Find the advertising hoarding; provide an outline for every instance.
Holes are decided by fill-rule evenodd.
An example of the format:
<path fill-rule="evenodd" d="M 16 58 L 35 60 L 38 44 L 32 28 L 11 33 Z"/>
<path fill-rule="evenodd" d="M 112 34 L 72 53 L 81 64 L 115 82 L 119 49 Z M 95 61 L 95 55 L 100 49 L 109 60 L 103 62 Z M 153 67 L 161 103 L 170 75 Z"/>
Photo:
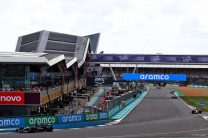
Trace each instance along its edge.
<path fill-rule="evenodd" d="M 87 82 L 86 80 L 87 85 L 92 86 L 98 86 L 103 84 L 106 85 L 112 85 L 113 83 L 113 77 L 87 77 Z"/>
<path fill-rule="evenodd" d="M 59 121 L 60 125 L 62 122 L 63 124 L 67 123 L 80 122 L 84 121 L 84 114 L 72 114 L 70 115 L 63 115 L 59 116 Z"/>
<path fill-rule="evenodd" d="M 25 100 L 24 97 L 24 92 L 0 92 L 0 105 L 23 105 Z"/>
<path fill-rule="evenodd" d="M 99 120 L 103 120 L 108 119 L 108 113 L 106 112 L 100 112 L 99 115 Z"/>
<path fill-rule="evenodd" d="M 203 63 L 208 63 L 208 56 L 206 55 L 157 55 L 149 54 L 151 55 L 137 54 L 92 54 L 91 57 L 91 61 L 94 62 L 131 62 L 148 63 Z"/>
<path fill-rule="evenodd" d="M 19 127 L 24 125 L 24 118 L 0 118 L 0 128 L 14 128 Z"/>
<path fill-rule="evenodd" d="M 186 74 L 143 74 L 135 73 L 137 74 L 129 73 L 125 73 L 120 76 L 125 80 L 130 80 L 130 81 L 134 80 L 138 81 L 140 80 L 155 81 L 186 81 L 187 79 L 187 78 Z"/>
<path fill-rule="evenodd" d="M 56 116 L 43 116 L 39 117 L 26 117 L 25 120 L 25 125 L 28 126 L 36 124 L 58 124 L 59 122 L 58 117 Z"/>
<path fill-rule="evenodd" d="M 91 114 L 85 114 L 85 121 L 92 121 L 100 119 L 99 118 L 99 114 L 98 113 L 95 113 Z"/>

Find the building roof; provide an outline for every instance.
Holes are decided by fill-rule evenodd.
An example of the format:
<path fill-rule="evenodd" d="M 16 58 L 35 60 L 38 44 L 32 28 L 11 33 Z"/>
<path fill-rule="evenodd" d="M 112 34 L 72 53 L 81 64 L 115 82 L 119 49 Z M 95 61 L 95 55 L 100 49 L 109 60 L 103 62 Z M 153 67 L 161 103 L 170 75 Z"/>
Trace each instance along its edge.
<path fill-rule="evenodd" d="M 72 58 L 74 63 L 75 61 L 75 57 L 79 69 L 84 63 L 86 58 L 87 53 L 93 49 L 95 52 L 97 49 L 100 34 L 95 34 L 87 36 L 79 36 L 61 33 L 43 30 L 44 31 L 41 31 L 25 35 L 19 37 L 17 43 L 16 52 L 27 52 L 42 53 L 46 53 L 53 54 L 52 57 L 58 55 L 64 55 L 66 60 Z M 52 58 L 50 57 L 46 56 L 48 57 L 46 58 Z M 91 45 L 90 41 L 91 42 L 93 43 Z M 68 63 L 67 61 L 68 65 L 71 65 Z"/>
<path fill-rule="evenodd" d="M 0 63 L 15 63 L 20 64 L 18 63 L 31 64 L 45 64 L 49 66 L 52 66 L 64 60 L 65 60 L 67 68 L 68 68 L 76 62 L 77 62 L 77 59 L 75 58 L 64 58 L 66 57 L 62 54 L 56 54 L 40 53 L 22 52 L 0 52 Z"/>
<path fill-rule="evenodd" d="M 44 57 L 45 53 L 37 53 L 21 52 L 0 52 L 0 62 L 5 63 L 24 63 L 39 64 L 43 64 L 47 62 L 47 59 Z"/>

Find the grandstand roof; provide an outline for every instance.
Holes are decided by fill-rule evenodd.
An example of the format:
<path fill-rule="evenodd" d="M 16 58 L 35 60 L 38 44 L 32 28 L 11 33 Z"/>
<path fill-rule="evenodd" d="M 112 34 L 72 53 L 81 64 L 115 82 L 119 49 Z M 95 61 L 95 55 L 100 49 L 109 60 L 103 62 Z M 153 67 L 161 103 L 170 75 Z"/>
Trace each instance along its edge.
<path fill-rule="evenodd" d="M 100 33 L 86 36 L 77 36 L 73 35 L 54 32 L 44 30 L 42 31 L 41 31 L 25 35 L 19 37 L 17 43 L 16 52 L 27 52 L 42 53 L 46 53 L 53 54 L 53 56 L 60 55 L 64 55 L 67 65 L 68 66 L 72 64 L 72 62 L 68 62 L 70 60 L 74 61 L 73 62 L 77 62 L 78 67 L 80 67 L 84 64 L 86 56 L 88 52 L 90 53 L 97 50 Z"/>
<path fill-rule="evenodd" d="M 22 52 L 0 52 L 0 63 L 15 63 L 20 64 L 18 63 L 31 64 L 45 64 L 49 66 L 52 66 L 64 60 L 65 60 L 67 67 L 68 68 L 76 62 L 78 62 L 77 61 L 76 57 L 66 59 L 64 55 L 62 54 L 56 54 L 40 53 Z"/>

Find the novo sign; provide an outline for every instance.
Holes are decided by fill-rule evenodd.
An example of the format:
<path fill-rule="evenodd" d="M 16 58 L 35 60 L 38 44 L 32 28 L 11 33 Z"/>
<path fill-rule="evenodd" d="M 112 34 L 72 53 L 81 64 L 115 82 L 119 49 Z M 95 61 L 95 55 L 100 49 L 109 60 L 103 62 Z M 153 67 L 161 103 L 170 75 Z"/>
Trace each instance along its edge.
<path fill-rule="evenodd" d="M 156 81 L 186 81 L 187 79 L 187 78 L 186 74 L 135 74 L 129 73 L 125 73 L 121 75 L 124 80 L 132 81 L 133 80 L 137 81 L 140 80 Z"/>
<path fill-rule="evenodd" d="M 18 127 L 24 125 L 24 118 L 0 118 L 0 128 L 5 128 L 14 127 Z"/>
<path fill-rule="evenodd" d="M 24 104 L 24 93 L 22 92 L 0 92 L 0 104 L 12 104 L 10 105 Z"/>

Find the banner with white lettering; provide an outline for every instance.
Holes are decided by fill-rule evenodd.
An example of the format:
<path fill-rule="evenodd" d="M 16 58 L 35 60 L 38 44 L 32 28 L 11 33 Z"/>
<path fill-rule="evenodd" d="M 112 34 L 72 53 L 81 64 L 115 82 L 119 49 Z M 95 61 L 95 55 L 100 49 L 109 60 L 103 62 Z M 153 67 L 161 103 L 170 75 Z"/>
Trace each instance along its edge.
<path fill-rule="evenodd" d="M 103 120 L 108 119 L 108 113 L 106 112 L 100 112 L 99 115 L 99 120 Z"/>
<path fill-rule="evenodd" d="M 91 114 L 85 114 L 85 121 L 95 121 L 99 119 L 99 114 L 97 113 L 93 113 Z"/>
<path fill-rule="evenodd" d="M 86 82 L 88 86 L 98 86 L 104 84 L 104 85 L 108 85 L 113 84 L 113 77 L 102 77 L 96 76 L 98 77 L 87 77 L 86 81 L 87 80 Z"/>
<path fill-rule="evenodd" d="M 59 121 L 60 125 L 62 122 L 63 124 L 67 123 L 80 122 L 84 121 L 84 114 L 71 114 L 69 115 L 63 115 L 59 116 Z"/>
<path fill-rule="evenodd" d="M 16 128 L 24 125 L 24 118 L 0 118 L 0 128 Z"/>
<path fill-rule="evenodd" d="M 25 120 L 25 125 L 28 126 L 36 124 L 58 124 L 59 122 L 58 117 L 56 116 L 43 116 L 39 117 L 26 117 Z"/>
<path fill-rule="evenodd" d="M 24 98 L 24 92 L 0 92 L 0 105 L 15 105 L 24 104 L 25 99 Z"/>
<path fill-rule="evenodd" d="M 187 79 L 187 78 L 186 74 L 135 74 L 129 73 L 125 73 L 120 76 L 125 80 L 133 81 L 134 80 L 138 81 L 139 80 L 155 81 L 186 81 Z"/>
<path fill-rule="evenodd" d="M 140 54 L 91 54 L 91 62 L 99 62 L 104 63 L 115 62 L 119 62 L 126 63 L 124 62 L 135 63 L 133 62 L 138 63 L 194 63 L 201 64 L 208 63 L 208 56 L 206 55 L 158 55 L 152 54 L 148 55 Z"/>

